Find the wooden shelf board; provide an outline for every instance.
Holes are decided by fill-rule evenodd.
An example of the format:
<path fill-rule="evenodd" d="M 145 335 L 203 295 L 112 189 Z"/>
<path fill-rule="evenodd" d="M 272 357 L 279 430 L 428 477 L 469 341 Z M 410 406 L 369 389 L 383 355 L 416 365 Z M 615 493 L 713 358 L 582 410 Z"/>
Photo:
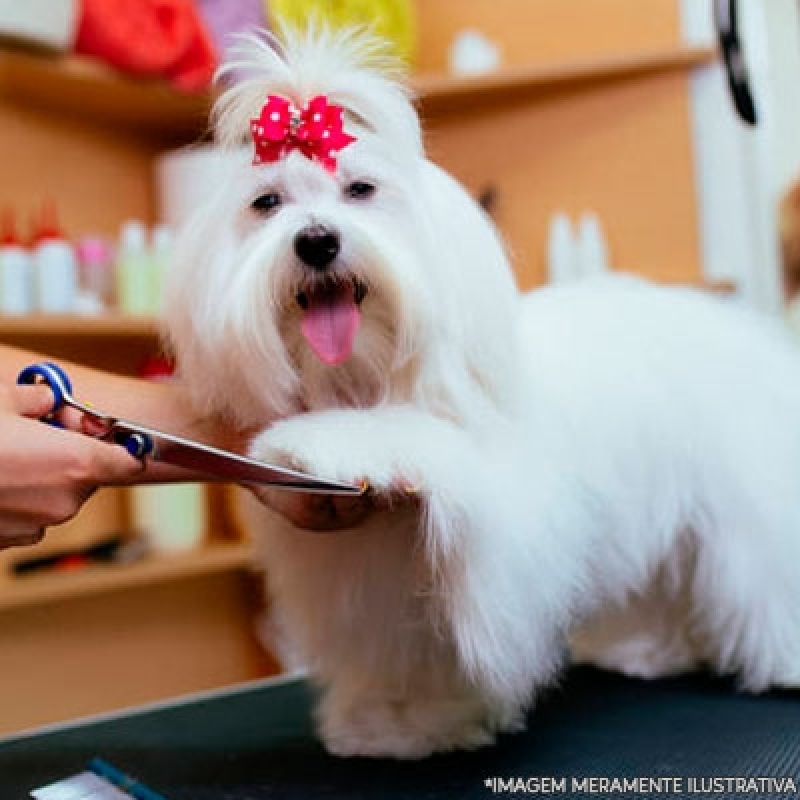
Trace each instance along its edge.
<path fill-rule="evenodd" d="M 206 126 L 210 100 L 209 93 L 187 94 L 176 91 L 163 81 L 128 77 L 96 61 L 76 56 L 48 57 L 20 51 L 5 50 L 0 53 L 0 96 L 26 104 L 63 112 L 70 118 L 86 118 L 114 123 L 136 132 L 166 139 L 193 139 L 202 135 Z"/>
<path fill-rule="evenodd" d="M 158 338 L 158 322 L 153 318 L 109 314 L 98 316 L 31 314 L 22 316 L 0 315 L 0 337 L 50 336 L 55 337 L 125 337 Z"/>
<path fill-rule="evenodd" d="M 674 71 L 683 71 L 711 63 L 717 59 L 717 49 L 700 47 L 683 47 L 657 52 L 649 52 L 636 55 L 613 56 L 534 66 L 508 67 L 486 75 L 466 77 L 440 76 L 420 76 L 413 83 L 423 115 L 428 115 L 461 109 L 483 103 L 531 92 L 566 88 Z"/>
<path fill-rule="evenodd" d="M 209 574 L 248 569 L 254 562 L 254 548 L 250 542 L 218 543 L 184 554 L 156 555 L 130 565 L 90 566 L 78 572 L 48 573 L 5 579 L 0 585 L 0 612 L 16 608 L 50 603 L 98 594 Z"/>
<path fill-rule="evenodd" d="M 0 51 L 0 97 L 53 111 L 61 111 L 73 118 L 85 117 L 119 126 L 156 138 L 189 142 L 197 140 L 206 132 L 212 93 L 188 95 L 177 92 L 161 81 L 132 79 L 88 59 L 73 56 L 48 58 L 15 51 Z M 430 115 L 523 93 L 592 84 L 603 81 L 692 68 L 712 62 L 717 56 L 716 49 L 680 47 L 657 52 L 599 58 L 536 66 L 506 67 L 488 75 L 472 77 L 441 75 L 416 76 L 412 80 L 412 88 L 424 113 Z"/>

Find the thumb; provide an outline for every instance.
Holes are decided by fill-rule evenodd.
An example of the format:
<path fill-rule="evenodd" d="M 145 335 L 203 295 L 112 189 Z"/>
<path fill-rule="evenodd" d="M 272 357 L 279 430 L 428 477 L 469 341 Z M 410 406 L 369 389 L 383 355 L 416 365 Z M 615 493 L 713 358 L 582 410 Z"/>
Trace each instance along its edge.
<path fill-rule="evenodd" d="M 50 413 L 53 409 L 55 398 L 51 389 L 45 384 L 34 384 L 32 385 L 16 385 L 9 388 L 9 395 L 14 411 L 23 416 L 34 418 L 40 418 Z"/>
<path fill-rule="evenodd" d="M 141 476 L 145 469 L 144 461 L 134 457 L 121 445 L 104 442 L 85 436 L 84 441 L 90 449 L 91 477 L 92 481 L 98 485 L 112 485 L 133 483 Z"/>

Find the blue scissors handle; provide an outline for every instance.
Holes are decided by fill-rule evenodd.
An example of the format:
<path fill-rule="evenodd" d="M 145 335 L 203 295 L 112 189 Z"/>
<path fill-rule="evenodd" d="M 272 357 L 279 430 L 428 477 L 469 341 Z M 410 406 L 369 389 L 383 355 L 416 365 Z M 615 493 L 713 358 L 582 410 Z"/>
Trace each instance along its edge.
<path fill-rule="evenodd" d="M 110 426 L 110 440 L 122 446 L 134 457 L 142 458 L 153 453 L 155 448 L 154 440 L 147 433 L 115 431 L 113 426 L 115 419 L 97 413 L 74 398 L 71 382 L 65 370 L 55 363 L 46 361 L 27 366 L 18 374 L 17 383 L 21 385 L 46 384 L 53 393 L 54 401 L 52 411 L 42 421 L 57 427 L 63 427 L 52 415 L 62 408 L 68 406 L 105 423 Z"/>
<path fill-rule="evenodd" d="M 155 445 L 153 439 L 145 433 L 141 432 L 128 433 L 124 432 L 114 432 L 112 439 L 115 443 L 125 447 L 129 454 L 136 458 L 143 458 L 146 456 L 153 455 L 155 451 Z"/>
<path fill-rule="evenodd" d="M 59 366 L 51 362 L 42 362 L 25 367 L 17 376 L 17 383 L 21 385 L 30 385 L 38 383 L 45 383 L 53 393 L 54 401 L 52 412 L 58 411 L 66 405 L 72 394 L 72 384 L 66 372 Z"/>

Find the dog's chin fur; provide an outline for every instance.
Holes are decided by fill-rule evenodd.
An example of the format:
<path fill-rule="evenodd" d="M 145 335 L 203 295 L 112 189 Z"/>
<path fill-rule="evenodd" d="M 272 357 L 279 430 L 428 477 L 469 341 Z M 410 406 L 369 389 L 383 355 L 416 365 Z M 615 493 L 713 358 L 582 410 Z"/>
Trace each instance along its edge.
<path fill-rule="evenodd" d="M 230 151 L 230 173 L 183 236 L 168 294 L 166 321 L 182 373 L 199 407 L 264 431 L 253 442 L 253 455 L 345 481 L 367 479 L 378 493 L 408 484 L 418 487 L 419 503 L 373 514 L 358 528 L 327 536 L 301 531 L 259 506 L 257 516 L 275 607 L 323 694 L 316 717 L 328 749 L 343 755 L 420 757 L 436 751 L 487 744 L 499 731 L 518 730 L 537 691 L 555 679 L 575 633 L 579 657 L 642 676 L 664 675 L 705 663 L 753 690 L 800 683 L 800 429 L 800 367 L 796 352 L 775 323 L 689 290 L 663 289 L 623 279 L 520 296 L 495 230 L 461 187 L 424 157 L 417 116 L 374 41 L 355 34 L 321 31 L 273 47 L 268 41 L 246 41 L 232 67 L 250 77 L 223 94 L 215 114 L 218 139 Z M 337 367 L 322 363 L 303 338 L 297 294 L 312 279 L 292 252 L 294 234 L 313 221 L 337 230 L 342 241 L 332 274 L 367 287 L 351 357 Z M 267 93 L 284 94 L 300 105 L 319 93 L 345 108 L 346 127 L 359 141 L 343 149 L 334 174 L 296 153 L 274 164 L 254 168 L 241 144 Z M 251 211 L 252 199 L 266 191 L 281 193 L 284 204 L 267 216 Z M 375 195 L 354 201 L 345 189 L 353 180 L 374 183 Z"/>

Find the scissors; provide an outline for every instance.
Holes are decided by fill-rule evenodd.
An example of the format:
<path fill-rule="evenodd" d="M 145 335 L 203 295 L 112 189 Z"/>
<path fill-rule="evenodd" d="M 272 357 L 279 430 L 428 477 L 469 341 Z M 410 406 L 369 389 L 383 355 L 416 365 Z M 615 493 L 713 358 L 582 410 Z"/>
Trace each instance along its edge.
<path fill-rule="evenodd" d="M 220 479 L 230 482 L 256 484 L 282 489 L 307 492 L 343 495 L 361 495 L 366 487 L 325 480 L 294 470 L 262 462 L 192 440 L 164 432 L 100 412 L 74 398 L 71 382 L 66 372 L 57 364 L 50 362 L 40 362 L 26 367 L 18 374 L 17 383 L 23 385 L 42 383 L 50 388 L 54 396 L 53 410 L 42 420 L 50 424 L 58 424 L 53 415 L 60 408 L 71 407 L 98 424 L 102 431 L 95 438 L 121 445 L 133 456 L 140 459 L 148 458 L 193 470 L 214 479 Z"/>

